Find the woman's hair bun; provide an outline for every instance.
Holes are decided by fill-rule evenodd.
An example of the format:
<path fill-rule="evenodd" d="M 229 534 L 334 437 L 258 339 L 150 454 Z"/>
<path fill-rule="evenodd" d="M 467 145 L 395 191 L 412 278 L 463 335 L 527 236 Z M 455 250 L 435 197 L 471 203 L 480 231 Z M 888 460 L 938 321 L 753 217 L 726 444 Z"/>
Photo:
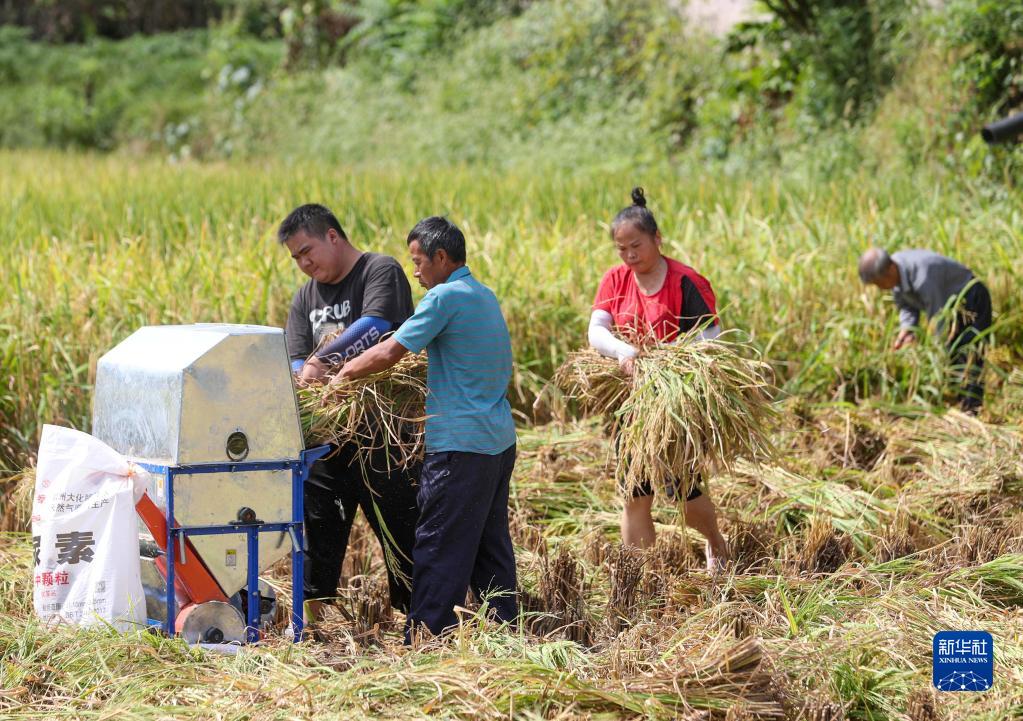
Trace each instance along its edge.
<path fill-rule="evenodd" d="M 658 229 L 656 221 L 652 213 L 647 207 L 647 199 L 642 187 L 637 186 L 631 190 L 632 205 L 622 209 L 615 217 L 611 225 L 611 235 L 613 239 L 618 228 L 627 222 L 649 236 L 656 236 Z"/>

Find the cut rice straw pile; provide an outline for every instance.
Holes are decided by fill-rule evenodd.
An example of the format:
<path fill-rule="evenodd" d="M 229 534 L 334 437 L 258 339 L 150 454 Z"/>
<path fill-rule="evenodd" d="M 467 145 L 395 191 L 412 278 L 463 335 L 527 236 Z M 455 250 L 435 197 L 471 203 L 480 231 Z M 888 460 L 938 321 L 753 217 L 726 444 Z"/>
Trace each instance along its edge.
<path fill-rule="evenodd" d="M 357 445 L 359 462 L 367 464 L 378 458 L 378 451 L 384 452 L 388 467 L 407 468 L 423 459 L 427 358 L 421 354 L 408 354 L 392 367 L 379 373 L 353 380 L 337 380 L 329 376 L 326 383 L 314 383 L 299 387 L 297 393 L 306 445 L 330 443 L 340 446 L 351 443 Z"/>
<path fill-rule="evenodd" d="M 554 386 L 578 402 L 583 413 L 608 415 L 617 453 L 614 475 L 628 497 L 634 489 L 649 485 L 658 490 L 678 479 L 686 496 L 703 472 L 714 466 L 728 467 L 741 456 L 755 463 L 775 455 L 769 432 L 776 413 L 772 404 L 773 372 L 748 343 L 719 337 L 712 341 L 697 340 L 696 331 L 671 344 L 658 344 L 644 350 L 636 359 L 633 378 L 626 376 L 617 362 L 589 349 L 573 353 L 555 373 Z"/>

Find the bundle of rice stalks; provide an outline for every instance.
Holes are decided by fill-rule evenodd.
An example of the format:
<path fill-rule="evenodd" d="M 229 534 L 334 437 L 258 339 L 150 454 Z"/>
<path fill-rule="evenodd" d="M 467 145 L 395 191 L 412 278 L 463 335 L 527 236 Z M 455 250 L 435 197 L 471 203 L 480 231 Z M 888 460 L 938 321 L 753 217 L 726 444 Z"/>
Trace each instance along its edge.
<path fill-rule="evenodd" d="M 28 529 L 33 496 L 35 487 L 35 467 L 30 467 L 17 474 L 0 479 L 0 532 L 13 531 L 23 531 Z"/>
<path fill-rule="evenodd" d="M 348 590 L 339 601 L 338 608 L 342 609 L 342 615 L 346 616 L 353 624 L 352 633 L 356 640 L 365 643 L 379 642 L 381 627 L 389 627 L 393 620 L 388 584 L 381 579 L 364 576 L 358 576 L 350 580 Z"/>
<path fill-rule="evenodd" d="M 940 592 L 951 597 L 961 598 L 968 596 L 994 605 L 1019 606 L 1023 603 L 1023 554 L 1006 554 L 975 566 L 961 567 L 951 572 L 941 571 L 936 573 L 934 579 L 939 585 Z"/>
<path fill-rule="evenodd" d="M 815 574 L 830 574 L 838 570 L 852 554 L 853 545 L 849 537 L 835 529 L 831 520 L 820 516 L 814 516 L 803 540 L 795 563 L 801 572 Z"/>
<path fill-rule="evenodd" d="M 584 571 L 582 566 L 567 547 L 562 546 L 553 558 L 545 558 L 542 563 L 538 586 L 539 599 L 545 614 L 534 622 L 531 629 L 535 634 L 546 635 L 560 630 L 565 638 L 588 646 L 592 642 L 590 624 L 586 616 Z"/>
<path fill-rule="evenodd" d="M 940 704 L 936 694 L 933 689 L 917 688 L 906 695 L 906 716 L 912 721 L 939 721 L 942 717 Z"/>
<path fill-rule="evenodd" d="M 731 528 L 728 534 L 733 566 L 736 573 L 747 573 L 762 570 L 773 556 L 774 539 L 766 523 L 757 523 L 740 519 L 731 523 Z"/>
<path fill-rule="evenodd" d="M 734 690 L 741 700 L 739 704 L 751 719 L 779 718 L 783 716 L 776 681 L 765 667 L 763 649 L 760 641 L 752 637 L 736 641 L 727 634 L 720 633 L 697 644 L 676 647 L 674 656 L 669 663 L 678 670 L 674 685 L 684 694 L 689 684 L 677 677 L 687 673 L 692 674 L 706 687 L 721 690 Z M 642 681 L 634 681 L 629 687 L 634 689 L 641 687 Z"/>
<path fill-rule="evenodd" d="M 740 455 L 754 461 L 774 455 L 768 429 L 777 414 L 771 403 L 773 373 L 767 363 L 758 359 L 750 344 L 729 340 L 700 341 L 688 336 L 673 344 L 659 344 L 645 350 L 635 361 L 633 378 L 624 375 L 617 362 L 588 349 L 571 354 L 554 376 L 554 386 L 579 403 L 583 412 L 603 414 L 609 418 L 617 452 L 615 475 L 627 496 L 635 489 L 649 484 L 658 489 L 680 480 L 686 496 L 703 471 L 714 465 L 728 467 Z"/>
<path fill-rule="evenodd" d="M 866 550 L 873 534 L 895 516 L 896 507 L 891 501 L 843 483 L 840 476 L 828 479 L 811 478 L 778 466 L 766 465 L 756 469 L 737 463 L 736 474 L 766 487 L 772 494 L 761 504 L 766 507 L 764 520 L 774 520 L 779 526 L 794 532 L 802 520 L 815 513 L 827 516 L 835 529 L 849 535 L 860 551 Z"/>
<path fill-rule="evenodd" d="M 637 587 L 643 575 L 644 560 L 642 551 L 623 544 L 616 548 L 608 564 L 610 587 L 606 619 L 612 634 L 617 634 L 631 625 L 637 609 Z"/>
<path fill-rule="evenodd" d="M 798 714 L 797 718 L 809 721 L 845 721 L 846 715 L 843 706 L 825 697 L 811 697 L 805 701 Z"/>
<path fill-rule="evenodd" d="M 326 383 L 309 384 L 298 389 L 298 401 L 307 445 L 330 443 L 341 445 L 353 443 L 358 446 L 360 463 L 379 465 L 382 456 L 388 468 L 397 467 L 406 468 L 422 460 L 424 449 L 426 378 L 427 361 L 424 354 L 409 354 L 388 370 L 359 379 L 343 380 L 333 378 Z"/>
<path fill-rule="evenodd" d="M 873 550 L 874 560 L 879 563 L 887 563 L 916 553 L 919 549 L 919 545 L 915 536 L 913 524 L 908 515 L 904 514 L 897 514 L 895 520 L 886 527 L 880 535 L 876 545 Z"/>

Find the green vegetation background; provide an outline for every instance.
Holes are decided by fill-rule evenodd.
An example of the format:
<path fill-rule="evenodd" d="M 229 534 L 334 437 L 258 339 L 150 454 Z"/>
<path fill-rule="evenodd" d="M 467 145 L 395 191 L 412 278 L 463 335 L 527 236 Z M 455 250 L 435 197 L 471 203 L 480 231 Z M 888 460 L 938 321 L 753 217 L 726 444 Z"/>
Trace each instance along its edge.
<path fill-rule="evenodd" d="M 330 1 L 238 0 L 182 5 L 211 7 L 178 21 L 211 19 L 207 27 L 114 40 L 98 36 L 131 32 L 125 9 L 140 3 L 94 0 L 60 25 L 65 36 L 83 38 L 81 43 L 44 43 L 31 37 L 58 34 L 57 21 L 0 29 L 0 146 L 146 150 L 177 158 L 273 157 L 341 163 L 482 163 L 493 166 L 545 164 L 566 170 L 596 164 L 632 169 L 680 157 L 732 162 L 727 167 L 755 172 L 751 160 L 805 166 L 811 157 L 829 169 L 879 161 L 912 167 L 933 161 L 972 174 L 1007 172 L 1009 152 L 991 154 L 977 144 L 977 127 L 1020 106 L 1023 8 L 1020 1 L 954 0 L 936 5 L 918 0 L 795 0 L 776 13 L 761 5 L 757 20 L 738 25 L 725 38 L 711 38 L 687 20 L 681 4 L 655 0 L 395 0 Z M 59 14 L 60 4 L 27 2 L 29 6 Z M 18 19 L 0 9 L 0 21 Z"/>
<path fill-rule="evenodd" d="M 165 33 L 136 33 L 151 23 L 128 2 L 91 2 L 63 20 L 64 4 L 30 3 L 25 27 L 0 26 L 0 250 L 6 289 L 0 324 L 0 467 L 12 472 L 28 464 L 41 421 L 88 427 L 88 393 L 97 356 L 144 323 L 230 321 L 282 324 L 289 296 L 302 278 L 273 243 L 273 227 L 293 205 L 316 199 L 334 207 L 358 244 L 404 257 L 403 234 L 423 214 L 446 212 L 470 231 L 476 268 L 503 298 L 517 351 L 516 403 L 521 409 L 567 351 L 579 345 L 592 290 L 604 269 L 615 262 L 605 225 L 636 183 L 646 186 L 673 255 L 702 268 L 714 281 L 730 326 L 747 329 L 777 368 L 786 391 L 815 399 L 924 405 L 941 402 L 945 388 L 940 344 L 896 356 L 884 349 L 895 318 L 882 294 L 862 292 L 851 268 L 866 244 L 933 247 L 968 262 L 991 287 L 998 316 L 991 386 L 997 398 L 1023 352 L 1018 286 L 1023 269 L 1018 179 L 1023 153 L 1014 146 L 986 148 L 977 134 L 981 124 L 1017 110 L 1023 100 L 1023 1 L 952 0 L 939 6 L 914 0 L 795 0 L 715 39 L 689 24 L 677 4 L 650 0 L 362 0 L 358 2 L 238 0 L 210 6 L 181 4 L 205 26 Z M 1010 403 L 991 406 L 998 418 L 1015 414 Z"/>

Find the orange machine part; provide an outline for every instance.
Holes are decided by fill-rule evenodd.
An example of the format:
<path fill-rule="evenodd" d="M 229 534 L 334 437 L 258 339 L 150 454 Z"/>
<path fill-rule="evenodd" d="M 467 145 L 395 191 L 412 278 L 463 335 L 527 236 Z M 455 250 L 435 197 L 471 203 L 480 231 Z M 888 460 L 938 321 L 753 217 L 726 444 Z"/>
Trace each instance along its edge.
<path fill-rule="evenodd" d="M 178 558 L 178 553 L 173 554 L 175 565 L 175 587 L 183 591 L 195 604 L 214 600 L 228 602 L 228 599 L 200 559 L 190 542 L 186 538 L 185 549 L 185 562 Z M 136 510 L 149 529 L 159 547 L 167 554 L 166 558 L 171 556 L 166 547 L 167 531 L 167 520 L 161 511 L 147 494 L 143 494 L 142 498 L 136 505 Z M 166 579 L 166 560 L 157 558 L 157 564 Z"/>

